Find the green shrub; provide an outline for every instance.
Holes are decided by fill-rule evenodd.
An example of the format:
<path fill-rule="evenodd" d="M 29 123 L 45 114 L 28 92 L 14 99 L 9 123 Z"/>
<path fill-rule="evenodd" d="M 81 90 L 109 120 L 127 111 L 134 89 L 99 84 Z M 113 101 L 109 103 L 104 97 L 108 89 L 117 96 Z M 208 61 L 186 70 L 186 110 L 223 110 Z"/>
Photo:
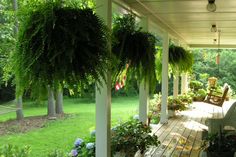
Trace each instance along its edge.
<path fill-rule="evenodd" d="M 69 156 L 76 157 L 95 157 L 95 135 L 96 131 L 95 130 L 90 133 L 91 135 L 90 137 L 84 140 L 80 138 L 77 138 L 74 143 L 74 147 L 73 148 L 69 154 Z"/>
<path fill-rule="evenodd" d="M 25 146 L 22 148 L 8 144 L 9 145 L 6 145 L 1 148 L 0 149 L 0 156 L 3 157 L 30 157 L 30 148 L 29 146 Z"/>
<path fill-rule="evenodd" d="M 203 89 L 199 89 L 195 94 L 193 98 L 195 101 L 203 101 L 205 98 L 207 94 L 207 91 Z"/>
<path fill-rule="evenodd" d="M 204 88 L 203 83 L 199 82 L 201 81 L 194 80 L 189 82 L 191 83 L 188 85 L 190 85 L 190 89 L 193 91 L 196 91 L 202 88 Z"/>
<path fill-rule="evenodd" d="M 67 156 L 63 151 L 59 150 L 54 150 L 54 151 L 48 154 L 47 157 L 67 157 Z"/>
<path fill-rule="evenodd" d="M 180 99 L 180 101 L 187 104 L 191 104 L 192 102 L 192 96 L 189 94 L 182 94 L 184 95 L 180 95 L 179 94 L 178 99 Z"/>
<path fill-rule="evenodd" d="M 150 127 L 145 125 L 141 122 L 138 120 L 133 119 L 135 120 L 130 120 L 124 123 L 123 123 L 112 129 L 112 136 L 111 140 L 112 150 L 113 155 L 116 152 L 124 152 L 126 156 L 127 157 L 133 157 L 135 153 L 139 150 L 140 150 L 142 154 L 143 152 L 151 146 L 158 146 L 160 143 L 157 136 L 155 135 L 150 135 L 151 131 Z"/>

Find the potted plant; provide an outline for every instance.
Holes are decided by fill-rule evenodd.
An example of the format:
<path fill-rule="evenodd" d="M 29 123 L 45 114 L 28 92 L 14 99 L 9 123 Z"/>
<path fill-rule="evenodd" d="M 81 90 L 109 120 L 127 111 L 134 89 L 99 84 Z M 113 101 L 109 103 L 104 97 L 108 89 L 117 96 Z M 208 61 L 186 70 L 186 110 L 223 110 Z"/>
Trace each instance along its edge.
<path fill-rule="evenodd" d="M 169 96 L 168 99 L 168 113 L 169 117 L 171 117 L 175 116 L 175 111 L 182 111 L 186 109 L 186 104 L 181 101 L 180 98 L 176 97 L 178 98 L 173 98 L 173 96 Z"/>
<path fill-rule="evenodd" d="M 185 103 L 183 104 L 188 105 L 192 103 L 192 96 L 189 94 L 182 94 L 184 95 L 179 95 L 178 97 L 182 103 Z"/>
<path fill-rule="evenodd" d="M 127 76 L 131 76 L 136 78 L 140 82 L 144 80 L 150 84 L 150 87 L 154 87 L 156 82 L 155 65 L 156 44 L 156 40 L 155 36 L 148 32 L 142 31 L 142 28 L 138 26 L 134 16 L 130 14 L 126 14 L 126 15 L 115 17 L 112 33 L 113 40 L 112 45 L 112 51 L 117 61 L 116 68 L 114 71 L 114 77 L 115 83 L 120 75 L 126 70 Z"/>
<path fill-rule="evenodd" d="M 195 101 L 203 101 L 207 95 L 207 91 L 203 89 L 199 89 L 195 94 L 193 98 Z"/>
<path fill-rule="evenodd" d="M 160 119 L 161 103 L 161 94 L 154 94 L 152 99 L 150 99 L 149 104 L 149 112 L 148 116 L 150 123 L 157 124 L 159 123 Z"/>
<path fill-rule="evenodd" d="M 112 152 L 113 156 L 130 157 L 134 157 L 134 155 L 138 152 L 140 152 L 140 154 L 144 155 L 144 152 L 151 146 L 158 146 L 160 143 L 156 135 L 151 135 L 151 128 L 148 126 L 143 124 L 143 123 L 136 119 L 132 119 L 113 128 L 112 131 L 111 142 L 112 148 Z"/>
<path fill-rule="evenodd" d="M 206 152 L 207 156 L 208 157 L 234 157 L 234 153 L 236 152 L 236 135 L 230 134 L 228 134 L 220 132 L 219 134 L 209 135 L 203 143 L 202 147 L 205 152 Z"/>
<path fill-rule="evenodd" d="M 191 80 L 189 85 L 192 92 L 195 92 L 199 90 L 200 89 L 204 88 L 204 86 L 202 82 L 196 80 L 192 80 L 192 82 Z"/>
<path fill-rule="evenodd" d="M 169 47 L 169 60 L 170 66 L 173 72 L 177 71 L 181 73 L 191 71 L 193 63 L 193 54 L 187 51 L 182 47 L 180 46 L 176 46 L 172 44 Z"/>
<path fill-rule="evenodd" d="M 105 71 L 110 66 L 109 62 L 110 56 L 108 43 L 109 39 L 108 30 L 104 23 L 95 13 L 92 9 L 80 7 L 75 5 L 62 5 L 60 1 L 52 2 L 44 2 L 33 5 L 34 7 L 27 9 L 27 12 L 22 12 L 22 17 L 19 18 L 21 23 L 18 36 L 17 49 L 13 56 L 13 60 L 16 79 L 16 84 L 18 84 L 17 93 L 21 95 L 24 89 L 30 88 L 33 90 L 37 90 L 43 87 L 46 89 L 49 85 L 52 87 L 60 85 L 63 86 L 65 82 L 69 87 L 73 87 L 76 83 L 83 87 L 90 84 L 91 80 L 101 82 L 105 77 Z"/>

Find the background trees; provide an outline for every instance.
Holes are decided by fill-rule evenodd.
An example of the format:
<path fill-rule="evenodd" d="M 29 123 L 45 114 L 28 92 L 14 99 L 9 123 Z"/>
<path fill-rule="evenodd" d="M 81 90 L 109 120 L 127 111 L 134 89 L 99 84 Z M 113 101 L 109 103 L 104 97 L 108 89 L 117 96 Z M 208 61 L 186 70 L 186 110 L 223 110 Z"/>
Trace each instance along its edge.
<path fill-rule="evenodd" d="M 11 54 L 13 53 L 15 47 L 15 43 L 14 26 L 14 13 L 13 8 L 12 1 L 6 0 L 1 0 L 0 3 L 0 102 L 3 101 L 8 101 L 14 99 L 14 87 L 12 83 L 12 79 L 13 79 L 12 75 L 10 74 L 11 68 L 12 67 L 8 64 L 10 55 Z"/>
<path fill-rule="evenodd" d="M 236 50 L 232 49 L 224 49 L 219 52 L 220 55 L 220 60 L 219 64 L 216 64 L 216 57 L 218 53 L 217 49 L 197 49 L 193 51 L 194 55 L 194 58 L 195 62 L 193 68 L 193 74 L 195 75 L 196 79 L 206 83 L 207 79 L 206 78 L 213 76 L 218 78 L 218 83 L 221 85 L 225 84 L 223 83 L 228 83 L 231 87 L 234 92 L 236 89 L 236 69 L 235 71 L 236 64 Z"/>

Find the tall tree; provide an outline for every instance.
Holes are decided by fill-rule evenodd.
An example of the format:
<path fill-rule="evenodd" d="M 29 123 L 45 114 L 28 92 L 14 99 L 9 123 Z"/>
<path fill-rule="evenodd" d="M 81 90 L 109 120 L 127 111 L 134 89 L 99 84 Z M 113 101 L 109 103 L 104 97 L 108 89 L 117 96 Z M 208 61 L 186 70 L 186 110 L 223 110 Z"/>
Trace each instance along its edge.
<path fill-rule="evenodd" d="M 16 116 L 17 120 L 22 120 L 24 118 L 23 109 L 22 97 L 21 95 L 19 96 L 16 95 L 16 108 L 17 108 L 16 112 Z M 19 28 L 18 24 L 18 20 L 16 14 L 15 15 L 15 19 L 14 32 L 17 37 L 18 30 L 18 26 Z M 14 11 L 16 12 L 18 9 L 18 5 L 17 0 L 13 0 L 12 2 Z M 17 84 L 16 86 L 18 86 Z"/>
<path fill-rule="evenodd" d="M 58 88 L 55 92 L 57 93 L 55 93 L 56 95 L 56 105 L 55 103 L 56 107 L 56 114 L 63 114 L 64 113 L 63 108 L 63 92 L 62 88 Z"/>
<path fill-rule="evenodd" d="M 47 112 L 48 110 L 48 115 L 49 119 L 54 119 L 56 117 L 55 106 L 54 92 L 52 88 L 53 87 L 48 86 L 48 108 Z"/>

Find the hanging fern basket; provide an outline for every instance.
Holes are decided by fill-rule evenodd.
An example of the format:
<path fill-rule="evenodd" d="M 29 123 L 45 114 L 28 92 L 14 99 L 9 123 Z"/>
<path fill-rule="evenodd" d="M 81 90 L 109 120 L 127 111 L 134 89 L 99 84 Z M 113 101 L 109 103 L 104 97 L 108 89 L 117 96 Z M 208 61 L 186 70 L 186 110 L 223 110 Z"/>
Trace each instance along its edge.
<path fill-rule="evenodd" d="M 186 72 L 191 71 L 193 64 L 193 56 L 190 52 L 186 51 L 183 47 L 172 45 L 170 45 L 169 50 L 169 63 L 171 66 L 173 72 L 177 71 L 181 73 L 182 72 Z"/>
<path fill-rule="evenodd" d="M 105 72 L 108 67 L 110 67 L 109 60 L 110 60 L 108 48 L 108 31 L 102 20 L 90 9 L 84 9 L 73 7 L 63 7 L 58 3 L 45 3 L 32 10 L 27 14 L 30 16 L 21 22 L 22 23 L 19 34 L 17 50 L 14 56 L 16 76 L 21 88 L 25 88 L 30 85 L 42 85 L 46 87 L 48 85 L 54 85 L 56 81 L 61 84 L 65 82 L 70 85 L 79 84 L 84 85 L 88 84 L 92 80 L 100 81 L 105 78 Z"/>
<path fill-rule="evenodd" d="M 139 81 L 145 80 L 149 82 L 152 86 L 156 81 L 155 71 L 155 67 L 156 39 L 151 33 L 141 31 L 141 28 L 136 25 L 135 18 L 131 15 L 128 14 L 121 17 L 116 18 L 114 24 L 113 31 L 112 36 L 113 34 L 112 52 L 117 57 L 118 63 L 115 78 L 121 74 L 125 70 L 127 70 L 127 75 L 131 76 L 135 76 Z M 128 64 L 128 69 L 126 68 Z"/>

